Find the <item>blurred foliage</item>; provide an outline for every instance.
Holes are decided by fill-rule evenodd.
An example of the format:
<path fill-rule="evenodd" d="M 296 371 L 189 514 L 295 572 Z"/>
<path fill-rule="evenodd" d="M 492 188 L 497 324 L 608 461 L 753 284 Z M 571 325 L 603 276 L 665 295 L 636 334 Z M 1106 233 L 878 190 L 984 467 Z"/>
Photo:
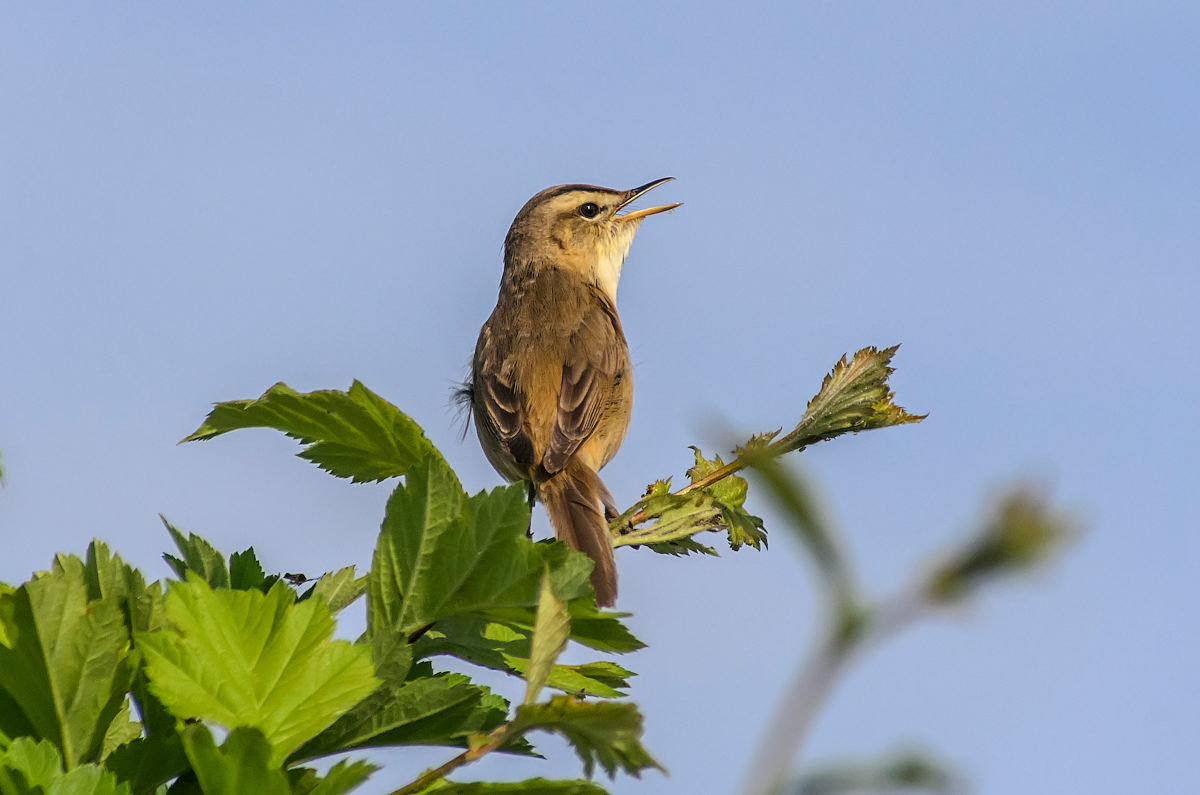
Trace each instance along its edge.
<path fill-rule="evenodd" d="M 965 791 L 960 779 L 940 762 L 924 754 L 908 751 L 882 760 L 856 760 L 827 765 L 807 773 L 790 789 L 791 795 L 846 795 L 874 793 L 885 794 L 909 793 L 913 795 L 962 795 Z"/>

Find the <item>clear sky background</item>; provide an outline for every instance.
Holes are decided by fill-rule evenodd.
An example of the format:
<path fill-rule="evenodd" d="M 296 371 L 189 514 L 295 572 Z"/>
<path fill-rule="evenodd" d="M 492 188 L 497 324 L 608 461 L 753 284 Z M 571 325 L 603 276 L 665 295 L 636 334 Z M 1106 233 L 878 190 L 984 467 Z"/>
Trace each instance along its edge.
<path fill-rule="evenodd" d="M 699 4 L 183 4 L 4 5 L 0 24 L 0 444 L 8 481 L 0 494 L 0 580 L 15 582 L 98 535 L 154 576 L 167 575 L 159 512 L 229 552 L 253 544 L 270 569 L 311 572 L 368 562 L 388 487 L 350 486 L 293 457 L 296 445 L 275 433 L 243 432 L 203 445 L 176 446 L 217 400 L 253 397 L 280 379 L 297 389 L 344 388 L 356 377 L 418 419 L 473 490 L 497 484 L 472 435 L 462 442 L 448 399 L 496 297 L 502 239 L 515 212 L 539 188 L 568 181 L 628 187 L 673 174 L 654 198 L 686 205 L 644 222 L 621 280 L 620 308 L 636 365 L 636 410 L 627 442 L 604 476 L 623 505 L 656 476 L 684 473 L 691 443 L 725 446 L 733 433 L 789 426 L 842 352 L 902 342 L 894 383 L 902 406 L 931 415 L 924 424 L 836 440 L 797 461 L 821 488 L 865 583 L 881 592 L 901 585 L 977 519 L 987 499 L 1014 477 L 1044 482 L 1087 522 L 1088 533 L 1058 564 L 876 650 L 842 681 L 813 733 L 804 761 L 921 746 L 955 764 L 983 794 L 1191 792 L 1200 740 L 1196 509 L 1200 219 L 1200 12 L 1193 3 L 815 3 L 756 7 Z M 617 781 L 615 793 L 730 793 L 814 627 L 814 589 L 798 548 L 760 500 L 773 540 L 769 551 L 684 560 L 621 550 L 621 604 L 650 648 L 624 661 L 640 673 L 632 693 L 647 715 L 646 744 L 672 773 Z M 572 775 L 579 767 L 568 751 L 550 742 L 550 761 L 491 760 L 470 771 L 482 776 Z M 362 792 L 386 792 L 446 752 L 380 753 L 387 766 Z"/>

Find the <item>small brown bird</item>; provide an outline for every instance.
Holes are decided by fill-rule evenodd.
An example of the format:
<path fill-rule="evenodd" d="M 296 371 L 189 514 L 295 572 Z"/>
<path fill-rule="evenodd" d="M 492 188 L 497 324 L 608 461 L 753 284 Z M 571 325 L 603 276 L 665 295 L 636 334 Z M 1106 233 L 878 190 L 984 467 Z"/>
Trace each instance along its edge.
<path fill-rule="evenodd" d="M 617 215 L 631 202 L 672 178 L 666 177 L 626 191 L 576 184 L 553 186 L 534 195 L 517 214 L 505 239 L 503 272 L 496 307 L 480 332 L 466 389 L 481 444 L 491 464 L 505 479 L 529 483 L 531 497 L 543 501 L 557 537 L 595 561 L 591 579 L 600 606 L 612 606 L 617 595 L 617 577 L 607 517 L 616 517 L 616 503 L 596 473 L 614 457 L 626 434 L 632 410 L 632 375 L 628 348 L 616 308 L 616 291 L 623 263 L 642 218 L 679 207 L 678 202 Z"/>

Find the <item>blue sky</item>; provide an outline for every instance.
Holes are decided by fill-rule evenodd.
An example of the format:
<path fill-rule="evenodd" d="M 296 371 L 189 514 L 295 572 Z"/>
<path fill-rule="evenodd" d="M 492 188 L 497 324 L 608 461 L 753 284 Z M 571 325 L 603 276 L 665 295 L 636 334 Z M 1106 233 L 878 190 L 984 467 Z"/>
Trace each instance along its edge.
<path fill-rule="evenodd" d="M 299 389 L 344 388 L 356 377 L 418 419 L 472 489 L 497 483 L 471 435 L 461 443 L 448 398 L 495 298 L 503 235 L 520 204 L 545 185 L 580 181 L 625 188 L 673 174 L 656 198 L 686 205 L 644 223 L 623 274 L 619 305 L 636 366 L 636 411 L 628 439 L 604 477 L 622 504 L 657 476 L 684 473 L 691 443 L 722 447 L 733 434 L 792 424 L 830 366 L 846 350 L 902 342 L 894 383 L 902 406 L 931 415 L 924 424 L 840 440 L 801 455 L 867 584 L 881 592 L 902 585 L 974 522 L 988 498 L 1014 477 L 1049 484 L 1089 530 L 1058 564 L 906 635 L 861 661 L 840 684 L 806 748 L 805 761 L 916 746 L 937 750 L 984 793 L 1186 791 L 1193 781 L 1200 701 L 1194 493 L 1197 300 L 1200 257 L 1200 15 L 1190 3 L 1064 3 L 707 5 L 359 4 L 7 6 L 0 14 L 0 448 L 8 480 L 0 495 L 0 580 L 13 582 L 98 535 L 157 577 L 167 541 L 156 512 L 230 551 L 252 544 L 272 569 L 312 571 L 368 562 L 387 489 L 338 483 L 293 457 L 293 443 L 262 431 L 179 448 L 213 401 L 255 396 L 280 379 Z M 616 782 L 615 793 L 730 792 L 814 627 L 814 591 L 799 551 L 777 521 L 771 549 L 697 561 L 621 550 L 622 606 L 651 648 L 628 660 L 647 719 L 646 743 L 672 774 Z M 471 772 L 500 777 L 573 774 L 571 754 L 552 743 L 549 762 L 490 760 Z M 441 756 L 397 751 L 366 792 L 384 792 Z"/>

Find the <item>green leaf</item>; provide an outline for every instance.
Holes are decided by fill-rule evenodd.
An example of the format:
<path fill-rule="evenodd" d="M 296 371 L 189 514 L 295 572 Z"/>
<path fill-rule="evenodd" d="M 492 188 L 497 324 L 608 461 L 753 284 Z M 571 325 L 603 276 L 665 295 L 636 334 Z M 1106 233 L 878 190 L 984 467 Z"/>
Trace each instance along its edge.
<path fill-rule="evenodd" d="M 746 492 L 745 481 L 733 474 L 713 485 L 682 493 L 670 493 L 670 480 L 656 482 L 651 485 L 645 496 L 613 522 L 616 534 L 613 546 L 646 545 L 656 552 L 675 555 L 697 552 L 716 555 L 715 550 L 691 539 L 694 534 L 705 531 L 727 531 L 731 549 L 738 550 L 744 543 L 759 548 L 766 543 L 761 519 L 747 513 L 742 506 Z M 702 475 L 723 465 L 719 456 L 712 462 L 706 461 L 698 449 L 694 448 L 697 463 L 689 471 L 694 483 Z M 632 527 L 632 519 L 640 513 L 639 525 L 651 521 L 649 525 Z M 730 501 L 724 504 L 718 496 Z"/>
<path fill-rule="evenodd" d="M 523 781 L 494 783 L 482 782 L 470 782 L 458 783 L 442 780 L 420 791 L 419 795 L 488 795 L 605 795 L 608 791 L 590 781 L 578 780 L 551 780 L 537 778 Z"/>
<path fill-rule="evenodd" d="M 305 599 L 315 596 L 322 598 L 335 615 L 358 599 L 367 591 L 367 576 L 356 577 L 355 567 L 351 565 L 337 571 L 323 574 L 313 586 L 299 598 Z"/>
<path fill-rule="evenodd" d="M 230 587 L 234 589 L 245 590 L 255 589 L 265 591 L 274 585 L 279 579 L 278 575 L 266 575 L 252 547 L 246 550 L 231 554 L 229 561 L 229 571 Z"/>
<path fill-rule="evenodd" d="M 312 769 L 304 769 L 304 777 L 298 781 L 294 770 L 288 771 L 291 778 L 291 792 L 295 795 L 342 795 L 355 789 L 365 781 L 378 767 L 364 760 L 349 761 L 344 759 L 333 766 L 324 777 L 318 778 Z"/>
<path fill-rule="evenodd" d="M 703 489 L 719 508 L 723 526 L 727 533 L 730 548 L 736 552 L 744 543 L 757 550 L 766 546 L 767 539 L 762 520 L 745 511 L 744 506 L 748 487 L 744 478 L 732 474 Z M 705 458 L 698 447 L 692 446 L 696 462 L 686 473 L 693 483 L 726 465 L 718 454 L 711 461 Z"/>
<path fill-rule="evenodd" d="M 131 795 L 128 785 L 118 782 L 112 774 L 93 764 L 85 764 L 64 772 L 62 759 L 54 745 L 46 740 L 36 742 L 29 738 L 17 738 L 0 755 L 0 795 Z"/>
<path fill-rule="evenodd" d="M 591 598 L 575 598 L 567 602 L 571 619 L 571 640 L 594 650 L 616 653 L 629 653 L 643 648 L 647 645 L 633 635 L 621 620 L 632 614 L 617 611 L 599 610 Z M 519 619 L 514 613 L 506 617 L 512 624 L 518 626 L 532 626 Z M 572 555 L 579 555 L 571 550 Z"/>
<path fill-rule="evenodd" d="M 134 636 L 144 656 L 151 691 L 179 718 L 210 720 L 228 728 L 251 726 L 260 729 L 274 749 L 274 765 L 328 726 L 377 687 L 368 648 L 330 639 L 335 625 L 328 609 L 319 599 L 296 603 L 292 590 L 279 582 L 267 592 L 214 590 L 193 573 L 185 583 L 171 583 L 165 604 L 171 630 Z"/>
<path fill-rule="evenodd" d="M 881 350 L 871 346 L 857 351 L 849 361 L 844 355 L 825 377 L 818 393 L 810 400 L 800 421 L 785 437 L 762 447 L 763 453 L 776 456 L 843 434 L 922 421 L 928 415 L 912 415 L 894 403 L 894 394 L 886 383 L 894 370 L 889 364 L 900 345 Z"/>
<path fill-rule="evenodd" d="M 121 608 L 115 597 L 89 601 L 83 563 L 73 556 L 58 556 L 49 573 L 43 573 L 11 593 L 0 596 L 0 624 L 4 640 L 0 648 L 0 732 L 12 737 L 27 735 L 53 741 L 70 768 L 99 758 L 106 729 L 120 710 L 135 669 L 129 657 L 129 638 Z"/>
<path fill-rule="evenodd" d="M 588 594 L 587 576 L 591 561 L 560 543 L 535 544 L 526 537 L 530 511 L 523 486 L 514 485 L 467 497 L 453 474 L 440 458 L 430 458 L 413 468 L 391 496 L 376 549 L 368 591 L 368 625 L 372 632 L 385 627 L 410 635 L 443 618 L 468 613 L 504 614 L 506 609 L 517 609 L 531 616 L 537 601 L 543 568 L 549 566 L 554 587 L 568 599 Z"/>
<path fill-rule="evenodd" d="M 419 659 L 440 655 L 449 655 L 484 667 L 522 677 L 528 673 L 532 628 L 487 619 L 479 616 L 458 616 L 438 622 L 414 644 L 414 653 Z M 545 685 L 576 695 L 590 695 L 612 698 L 624 696 L 633 672 L 606 660 L 578 665 L 553 665 Z M 570 626 L 573 633 L 578 625 L 573 622 Z M 615 618 L 612 623 L 624 629 Z"/>
<path fill-rule="evenodd" d="M 553 589 L 548 568 L 543 573 L 532 638 L 529 663 L 526 675 L 527 681 L 524 703 L 533 704 L 550 676 L 557 659 L 565 648 L 570 634 L 570 619 L 566 604 Z"/>
<path fill-rule="evenodd" d="M 170 733 L 154 734 L 134 740 L 115 749 L 104 761 L 104 766 L 115 774 L 119 780 L 128 783 L 134 795 L 149 795 L 157 792 L 160 786 L 186 772 L 190 765 L 184 750 L 180 734 L 172 727 Z"/>
<path fill-rule="evenodd" d="M 126 701 L 108 727 L 103 739 L 100 759 L 104 760 L 116 749 L 142 736 L 142 723 L 131 718 L 130 704 Z"/>
<path fill-rule="evenodd" d="M 348 392 L 329 390 L 300 394 L 279 382 L 256 400 L 241 400 L 218 403 L 201 426 L 183 441 L 207 440 L 236 429 L 258 427 L 276 429 L 299 441 L 305 448 L 299 455 L 335 476 L 349 478 L 356 482 L 375 481 L 403 475 L 425 458 L 438 454 L 419 426 L 395 407 L 355 380 Z"/>
<path fill-rule="evenodd" d="M 459 674 L 440 674 L 403 683 L 389 682 L 311 741 L 300 748 L 292 761 L 302 761 L 339 752 L 364 748 L 409 745 L 439 745 L 465 748 L 467 736 L 475 732 L 488 731 L 503 723 L 507 715 L 507 703 Z"/>
<path fill-rule="evenodd" d="M 320 777 L 315 769 L 306 767 L 291 767 L 286 770 L 292 795 L 338 795 L 354 790 L 366 780 L 378 767 L 363 760 L 352 761 L 342 760 L 333 766 L 324 777 Z"/>
<path fill-rule="evenodd" d="M 489 730 L 503 723 L 508 713 L 508 703 L 461 675 L 451 674 L 413 676 L 411 649 L 402 636 L 390 633 L 379 633 L 369 639 L 376 672 L 382 683 L 375 691 L 297 752 L 292 761 L 310 759 L 350 749 L 415 744 L 463 747 L 470 733 Z"/>
<path fill-rule="evenodd" d="M 198 723 L 186 728 L 182 734 L 184 748 L 204 795 L 292 795 L 288 779 L 274 756 L 274 750 L 262 732 L 255 728 L 240 727 L 232 731 L 221 747 L 217 747 L 208 728 Z"/>
<path fill-rule="evenodd" d="M 635 705 L 628 703 L 579 701 L 567 696 L 556 696 L 548 703 L 520 705 L 511 726 L 512 731 L 523 733 L 538 730 L 560 734 L 571 744 L 583 763 L 585 775 L 591 776 L 597 763 L 613 778 L 618 769 L 638 778 L 644 769 L 654 768 L 663 769 L 649 754 L 641 744 L 642 718 Z"/>
<path fill-rule="evenodd" d="M 89 545 L 84 565 L 84 575 L 89 600 L 104 599 L 112 600 L 120 604 L 124 612 L 127 626 L 132 630 L 151 631 L 163 625 L 165 621 L 162 589 L 158 582 L 147 585 L 141 572 L 125 563 L 118 555 L 113 555 L 102 541 L 95 540 Z"/>
<path fill-rule="evenodd" d="M 165 518 L 160 515 L 161 520 L 183 556 L 182 560 L 165 553 L 163 557 L 180 580 L 185 580 L 187 572 L 193 572 L 214 588 L 230 588 L 229 570 L 223 555 L 207 541 L 194 533 L 189 533 L 187 538 Z"/>

